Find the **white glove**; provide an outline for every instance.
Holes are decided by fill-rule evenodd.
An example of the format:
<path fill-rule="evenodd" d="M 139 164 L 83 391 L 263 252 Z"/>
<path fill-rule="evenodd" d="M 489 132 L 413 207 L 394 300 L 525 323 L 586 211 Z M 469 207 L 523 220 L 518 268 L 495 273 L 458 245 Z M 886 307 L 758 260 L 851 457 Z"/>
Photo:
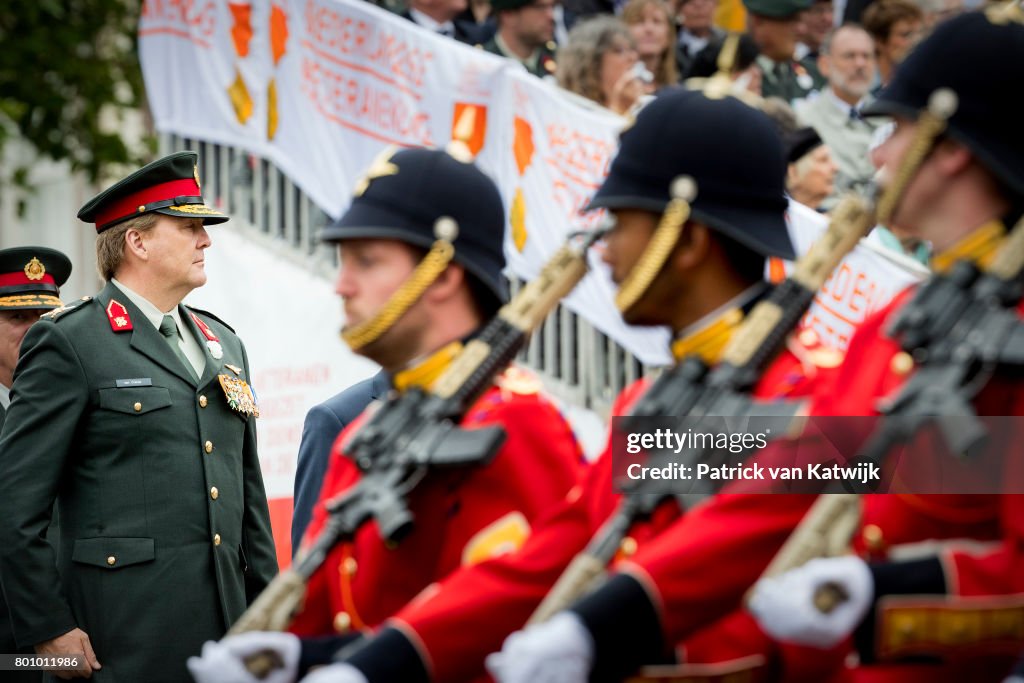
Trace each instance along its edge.
<path fill-rule="evenodd" d="M 815 559 L 802 566 L 778 576 L 764 579 L 757 583 L 748 606 L 763 630 L 776 639 L 822 648 L 832 647 L 852 632 L 858 625 L 871 605 L 874 595 L 874 586 L 870 570 L 864 561 L 853 555 L 833 558 Z M 827 584 L 835 584 L 844 598 L 828 612 L 822 612 L 814 603 L 816 591 Z"/>
<path fill-rule="evenodd" d="M 594 646 L 592 636 L 576 615 L 570 612 L 561 612 L 542 624 L 537 624 L 513 633 L 505 640 L 501 651 L 488 656 L 486 660 L 487 669 L 499 683 L 586 683 L 593 661 Z"/>
<path fill-rule="evenodd" d="M 358 668 L 346 663 L 340 663 L 317 668 L 311 671 L 307 676 L 302 679 L 301 683 L 369 683 L 365 675 Z"/>
<path fill-rule="evenodd" d="M 203 646 L 201 657 L 190 657 L 187 662 L 188 669 L 197 683 L 292 683 L 296 678 L 301 648 L 299 637 L 289 633 L 255 631 L 225 638 L 221 641 L 207 641 Z M 283 662 L 283 666 L 271 670 L 262 680 L 246 669 L 245 659 L 263 651 L 269 651 L 278 655 Z"/>

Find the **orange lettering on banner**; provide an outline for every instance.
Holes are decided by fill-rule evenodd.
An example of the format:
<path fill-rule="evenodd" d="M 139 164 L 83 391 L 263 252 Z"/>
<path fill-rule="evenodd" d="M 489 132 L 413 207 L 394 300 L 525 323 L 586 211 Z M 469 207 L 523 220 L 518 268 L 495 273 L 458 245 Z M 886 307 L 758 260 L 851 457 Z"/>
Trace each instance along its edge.
<path fill-rule="evenodd" d="M 866 272 L 854 269 L 845 261 L 826 281 L 818 297 L 819 303 L 826 300 L 840 311 L 843 318 L 852 324 L 858 324 L 880 307 L 881 302 L 890 300 L 891 295 L 884 286 Z"/>
<path fill-rule="evenodd" d="M 866 316 L 869 310 L 871 301 L 876 287 L 875 283 L 870 281 L 865 273 L 859 271 L 854 279 L 853 291 L 850 298 L 849 305 L 851 312 Z"/>
<path fill-rule="evenodd" d="M 290 389 L 301 386 L 317 387 L 327 384 L 331 379 L 330 366 L 322 363 L 299 367 L 288 366 L 261 370 L 256 373 L 252 385 L 258 387 L 263 392 L 284 388 Z"/>
<path fill-rule="evenodd" d="M 845 349 L 849 342 L 853 329 L 852 325 L 840 331 L 833 323 L 839 320 L 835 318 L 823 318 L 817 310 L 812 308 L 804 318 L 802 325 L 813 329 L 818 335 L 824 345 L 838 349 Z"/>
<path fill-rule="evenodd" d="M 187 40 L 205 49 L 210 49 L 212 39 L 217 27 L 216 4 L 211 0 L 146 0 L 143 5 L 140 21 L 139 37 L 163 34 Z"/>
<path fill-rule="evenodd" d="M 553 185 L 555 200 L 563 209 L 568 220 L 588 229 L 597 226 L 604 212 L 582 212 L 607 174 L 609 162 L 614 152 L 614 144 L 559 124 L 552 124 L 547 127 L 548 147 L 544 161 L 549 167 L 555 179 Z"/>
<path fill-rule="evenodd" d="M 317 111 L 327 119 L 343 127 L 380 141 L 397 145 L 434 147 L 435 143 L 431 135 L 429 113 L 418 109 L 393 88 L 380 88 L 368 79 L 363 79 L 337 71 L 304 56 L 301 70 L 303 91 Z"/>
<path fill-rule="evenodd" d="M 424 74 L 433 60 L 433 54 L 407 42 L 402 35 L 342 13 L 342 8 L 324 6 L 310 0 L 305 5 L 306 34 L 310 37 L 302 45 L 322 59 L 331 60 L 338 64 L 357 69 L 393 85 L 420 89 L 424 86 Z M 422 96 L 418 93 L 414 93 L 417 98 Z"/>
<path fill-rule="evenodd" d="M 815 305 L 818 310 L 813 316 L 810 312 L 805 318 L 805 323 L 815 329 L 825 344 L 837 348 L 845 348 L 852 334 L 854 328 L 891 298 L 890 288 L 879 282 L 867 272 L 855 268 L 845 261 L 827 280 L 815 299 Z"/>
<path fill-rule="evenodd" d="M 822 289 L 823 292 L 827 292 L 832 300 L 836 302 L 842 301 L 846 296 L 845 291 L 849 284 L 852 277 L 852 271 L 849 265 L 844 262 L 829 277 Z"/>

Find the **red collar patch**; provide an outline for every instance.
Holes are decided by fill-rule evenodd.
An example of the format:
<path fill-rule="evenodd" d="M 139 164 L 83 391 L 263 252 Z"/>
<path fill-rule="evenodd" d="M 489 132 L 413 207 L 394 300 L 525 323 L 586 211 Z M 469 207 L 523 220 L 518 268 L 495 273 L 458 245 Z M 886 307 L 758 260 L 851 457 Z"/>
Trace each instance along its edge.
<path fill-rule="evenodd" d="M 118 301 L 111 299 L 106 309 L 106 311 L 111 328 L 115 332 L 129 331 L 133 329 L 133 325 L 126 307 Z"/>
<path fill-rule="evenodd" d="M 206 323 L 199 318 L 193 311 L 189 311 L 191 317 L 208 341 L 219 342 L 219 340 Z"/>

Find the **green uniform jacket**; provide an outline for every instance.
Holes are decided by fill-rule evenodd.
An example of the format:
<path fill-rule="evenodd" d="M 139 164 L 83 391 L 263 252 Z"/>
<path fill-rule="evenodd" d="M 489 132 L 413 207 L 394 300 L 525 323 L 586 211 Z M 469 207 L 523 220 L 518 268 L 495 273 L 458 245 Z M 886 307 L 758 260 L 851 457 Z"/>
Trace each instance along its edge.
<path fill-rule="evenodd" d="M 556 51 L 553 41 L 538 49 L 535 60 L 528 64 L 524 62 L 514 55 L 506 54 L 497 43 L 496 39 L 493 37 L 481 46 L 483 50 L 521 63 L 529 73 L 542 78 L 554 74 L 556 69 L 555 60 Z"/>
<path fill-rule="evenodd" d="M 1 592 L 0 593 L 0 653 L 32 655 L 36 653 L 33 647 L 18 647 L 14 637 L 13 630 L 11 626 L 9 610 Z M 42 674 L 36 671 L 3 672 L 3 682 L 8 683 L 39 683 L 42 679 Z M 1 432 L 5 421 L 6 409 L 0 404 L 0 430 Z M 0 585 L 2 585 L 2 577 L 0 577 Z"/>
<path fill-rule="evenodd" d="M 103 669 L 93 673 L 92 681 L 126 683 L 191 680 L 184 663 L 188 655 L 198 654 L 204 641 L 219 638 L 278 571 L 257 454 L 255 418 L 231 410 L 217 375 L 237 376 L 225 364 L 237 366 L 241 379 L 250 380 L 245 348 L 230 327 L 207 313 L 196 311 L 223 346 L 223 358 L 214 359 L 186 309 L 179 307 L 183 320 L 207 353 L 205 371 L 198 384 L 152 324 L 115 286 L 110 284 L 95 298 L 40 320 L 25 336 L 15 377 L 7 422 L 0 439 L 0 568 L 17 643 L 30 646 L 79 627 L 87 632 Z M 106 312 L 112 297 L 127 308 L 134 330 L 115 331 Z M 57 557 L 43 537 L 54 499 L 61 522 Z"/>
<path fill-rule="evenodd" d="M 813 71 L 807 67 L 811 60 L 806 62 L 793 60 L 786 62 L 775 62 L 763 55 L 757 57 L 757 64 L 761 67 L 762 75 L 762 96 L 766 98 L 771 97 L 777 97 L 792 105 L 794 101 L 807 97 L 814 90 L 818 87 L 815 77 L 816 66 Z"/>

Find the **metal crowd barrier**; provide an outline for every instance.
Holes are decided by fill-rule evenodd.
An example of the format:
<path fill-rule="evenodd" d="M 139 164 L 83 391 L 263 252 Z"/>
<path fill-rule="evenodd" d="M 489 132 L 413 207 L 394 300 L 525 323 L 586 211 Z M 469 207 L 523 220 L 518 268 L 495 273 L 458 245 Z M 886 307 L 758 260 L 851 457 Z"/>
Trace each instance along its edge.
<path fill-rule="evenodd" d="M 329 218 L 272 163 L 242 149 L 171 135 L 160 135 L 161 154 L 188 148 L 199 153 L 203 192 L 207 200 L 233 217 L 235 227 L 279 254 L 326 278 L 332 278 L 336 265 L 335 251 L 319 245 L 318 234 Z M 574 312 L 560 305 L 533 336 L 518 360 L 540 375 L 549 391 L 560 399 L 593 411 L 606 418 L 616 395 L 632 382 L 653 370 Z M 511 286 L 513 294 L 524 282 L 513 279 Z"/>

